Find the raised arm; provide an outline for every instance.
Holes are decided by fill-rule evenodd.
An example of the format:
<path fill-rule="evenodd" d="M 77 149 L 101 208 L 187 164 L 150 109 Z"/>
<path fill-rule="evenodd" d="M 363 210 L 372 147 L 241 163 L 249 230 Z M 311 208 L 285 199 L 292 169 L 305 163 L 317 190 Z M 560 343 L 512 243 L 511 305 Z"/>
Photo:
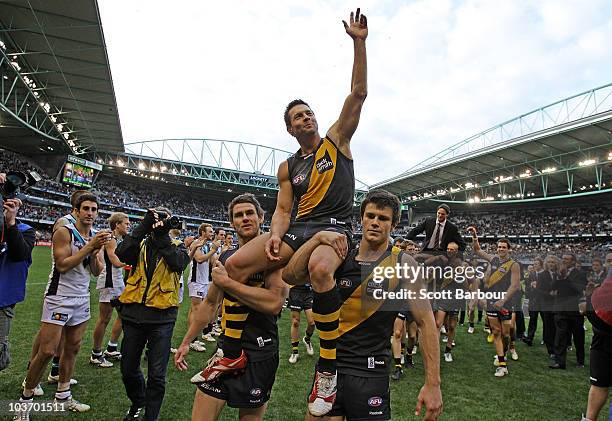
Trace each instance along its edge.
<path fill-rule="evenodd" d="M 489 254 L 485 252 L 481 249 L 477 235 L 476 227 L 470 226 L 468 230 L 472 236 L 472 246 L 475 254 L 480 257 L 484 259 L 488 262 L 491 262 L 494 256 Z"/>
<path fill-rule="evenodd" d="M 277 204 L 271 221 L 270 234 L 270 239 L 266 242 L 265 249 L 266 254 L 269 260 L 277 262 L 280 258 L 279 254 L 282 238 L 289 228 L 294 197 L 293 190 L 289 176 L 288 162 L 285 161 L 280 164 L 277 176 L 279 187 L 279 191 L 277 197 Z"/>
<path fill-rule="evenodd" d="M 220 245 L 218 240 L 211 242 L 210 250 L 206 253 L 202 252 L 201 247 L 196 247 L 192 255 L 190 252 L 190 256 L 198 263 L 202 263 L 208 261 L 217 251 Z"/>
<path fill-rule="evenodd" d="M 351 157 L 350 152 L 349 143 L 358 126 L 361 110 L 367 94 L 367 65 L 365 41 L 368 34 L 367 20 L 366 16 L 360 13 L 359 7 L 355 13 L 351 12 L 349 23 L 343 21 L 344 26 L 347 33 L 353 40 L 354 50 L 354 59 L 351 82 L 351 91 L 345 100 L 342 110 L 338 119 L 328 131 L 328 136 L 337 144 L 339 148 L 346 156 Z"/>

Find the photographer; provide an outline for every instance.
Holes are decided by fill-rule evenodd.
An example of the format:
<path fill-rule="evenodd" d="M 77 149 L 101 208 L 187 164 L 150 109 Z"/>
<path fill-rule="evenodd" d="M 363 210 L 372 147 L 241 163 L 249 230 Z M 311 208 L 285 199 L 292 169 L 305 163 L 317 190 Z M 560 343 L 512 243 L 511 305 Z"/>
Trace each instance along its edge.
<path fill-rule="evenodd" d="M 35 240 L 35 229 L 17 220 L 16 215 L 22 203 L 19 199 L 3 199 L 3 222 L 0 234 L 0 371 L 6 368 L 10 362 L 8 337 L 12 319 L 14 315 L 14 308 L 15 304 L 24 300 L 25 296 L 25 286 L 28 273 L 28 269 L 32 262 L 31 255 Z M 5 183 L 5 174 L 0 172 L 0 186 Z"/>
<path fill-rule="evenodd" d="M 185 246 L 178 240 L 171 240 L 169 231 L 180 223 L 176 217 L 171 218 L 168 209 L 159 207 L 147 211 L 144 218 L 115 250 L 119 260 L 133 267 L 126 281 L 125 289 L 119 298 L 119 313 L 122 320 L 124 336 L 121 346 L 121 367 L 122 377 L 128 397 L 132 404 L 124 420 L 137 420 L 141 409 L 145 409 L 144 420 L 157 420 L 165 392 L 166 373 L 173 331 L 178 312 L 180 279 L 190 260 Z M 141 357 L 146 343 L 148 351 L 148 378 L 146 384 L 140 367 Z"/>

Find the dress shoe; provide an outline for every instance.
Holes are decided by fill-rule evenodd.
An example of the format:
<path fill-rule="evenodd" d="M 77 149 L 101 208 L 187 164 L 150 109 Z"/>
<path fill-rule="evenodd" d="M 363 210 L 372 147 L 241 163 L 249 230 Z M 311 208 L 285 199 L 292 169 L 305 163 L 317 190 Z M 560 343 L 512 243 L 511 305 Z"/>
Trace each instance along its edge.
<path fill-rule="evenodd" d="M 556 362 L 549 364 L 549 368 L 554 369 L 566 369 L 566 366 L 564 365 L 560 365 L 560 364 Z"/>

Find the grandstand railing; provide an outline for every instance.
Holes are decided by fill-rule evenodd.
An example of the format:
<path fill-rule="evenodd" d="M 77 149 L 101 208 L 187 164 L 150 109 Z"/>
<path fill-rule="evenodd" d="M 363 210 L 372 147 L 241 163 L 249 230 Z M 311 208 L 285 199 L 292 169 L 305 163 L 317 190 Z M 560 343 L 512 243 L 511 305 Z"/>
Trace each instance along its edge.
<path fill-rule="evenodd" d="M 575 121 L 607 111 L 612 110 L 612 82 L 605 85 L 580 93 L 537 109 L 504 122 L 461 141 L 420 162 L 407 170 L 402 175 L 411 173 L 449 159 L 455 158 L 487 147 L 519 137 L 534 133 L 563 124 Z"/>

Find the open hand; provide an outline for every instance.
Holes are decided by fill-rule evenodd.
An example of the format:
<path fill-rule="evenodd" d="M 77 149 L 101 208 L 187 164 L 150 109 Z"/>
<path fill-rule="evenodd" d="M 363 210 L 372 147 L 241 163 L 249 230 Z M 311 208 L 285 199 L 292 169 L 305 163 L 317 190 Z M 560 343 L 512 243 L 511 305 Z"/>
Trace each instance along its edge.
<path fill-rule="evenodd" d="M 350 12 L 350 18 L 349 23 L 343 20 L 343 23 L 345 30 L 349 36 L 355 40 L 358 39 L 364 40 L 367 38 L 368 32 L 367 20 L 366 16 L 360 13 L 360 8 L 357 8 L 356 12 Z"/>

